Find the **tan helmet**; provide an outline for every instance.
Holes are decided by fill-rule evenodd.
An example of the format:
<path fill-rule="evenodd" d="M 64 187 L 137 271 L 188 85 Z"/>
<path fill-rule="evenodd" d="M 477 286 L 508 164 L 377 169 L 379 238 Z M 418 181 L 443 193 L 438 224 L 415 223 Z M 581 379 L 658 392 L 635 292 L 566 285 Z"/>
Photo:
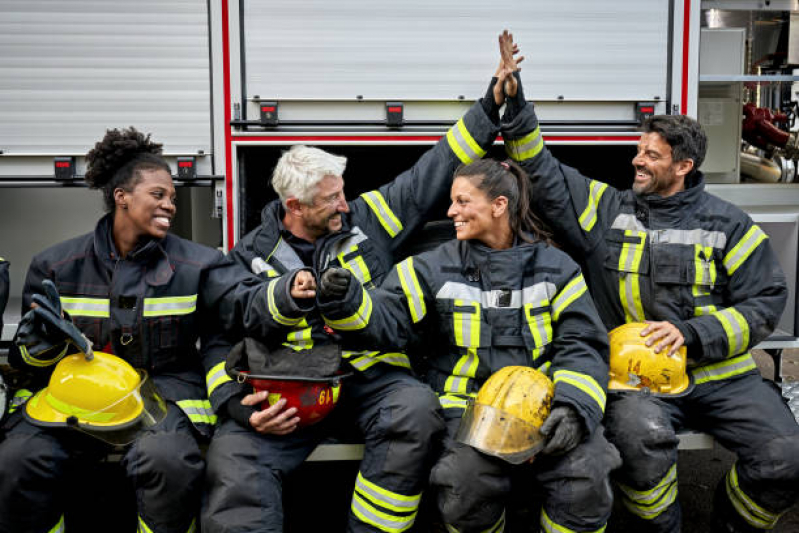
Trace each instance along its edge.
<path fill-rule="evenodd" d="M 114 445 L 123 445 L 132 442 L 140 431 L 161 421 L 166 416 L 166 405 L 144 371 L 137 371 L 121 358 L 102 352 L 94 352 L 94 359 L 88 360 L 82 353 L 68 356 L 61 360 L 54 369 L 47 387 L 36 393 L 26 404 L 25 413 L 27 419 L 33 424 L 46 427 L 71 427 Z"/>
<path fill-rule="evenodd" d="M 492 374 L 480 389 L 475 400 L 470 401 L 462 419 L 455 440 L 469 445 L 487 454 L 498 457 L 513 464 L 519 464 L 533 458 L 538 451 L 543 448 L 545 438 L 539 433 L 539 429 L 550 412 L 554 389 L 553 382 L 545 375 L 536 369 L 520 366 L 507 366 Z"/>
<path fill-rule="evenodd" d="M 610 376 L 608 389 L 612 391 L 633 391 L 647 389 L 655 395 L 672 396 L 688 392 L 693 386 L 687 368 L 686 348 L 682 346 L 673 356 L 668 356 L 668 350 L 664 349 L 659 353 L 655 353 L 654 346 L 645 346 L 646 337 L 641 337 L 641 331 L 649 325 L 645 323 L 629 323 L 613 329 L 609 334 L 610 350 Z"/>

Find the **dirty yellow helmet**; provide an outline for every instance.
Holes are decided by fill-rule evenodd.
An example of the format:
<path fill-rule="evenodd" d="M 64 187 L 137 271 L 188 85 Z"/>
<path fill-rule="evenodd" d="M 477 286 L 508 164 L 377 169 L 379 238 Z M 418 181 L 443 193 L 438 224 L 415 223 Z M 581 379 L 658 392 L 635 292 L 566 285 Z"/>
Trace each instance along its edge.
<path fill-rule="evenodd" d="M 530 367 L 516 366 L 507 366 L 492 374 L 480 389 L 475 400 L 470 402 L 461 421 L 456 437 L 458 441 L 472 446 L 484 453 L 498 457 L 514 464 L 518 464 L 530 460 L 543 447 L 545 438 L 539 433 L 539 429 L 549 414 L 554 391 L 554 387 L 550 379 L 541 372 Z"/>
<path fill-rule="evenodd" d="M 71 427 L 112 444 L 122 445 L 132 442 L 140 430 L 160 422 L 166 416 L 166 406 L 145 371 L 136 371 L 125 361 L 113 355 L 95 351 L 93 359 L 89 360 L 82 354 L 70 355 L 61 360 L 54 369 L 47 387 L 36 393 L 26 404 L 25 413 L 27 419 L 33 424 L 46 427 Z"/>
<path fill-rule="evenodd" d="M 669 356 L 667 348 L 656 354 L 654 348 L 645 345 L 646 337 L 641 337 L 641 331 L 649 325 L 645 323 L 629 323 L 613 329 L 609 334 L 610 348 L 610 377 L 608 389 L 614 391 L 632 391 L 646 389 L 655 395 L 672 396 L 688 392 L 693 386 L 687 370 L 687 361 L 686 350 L 683 345 L 673 356 Z"/>

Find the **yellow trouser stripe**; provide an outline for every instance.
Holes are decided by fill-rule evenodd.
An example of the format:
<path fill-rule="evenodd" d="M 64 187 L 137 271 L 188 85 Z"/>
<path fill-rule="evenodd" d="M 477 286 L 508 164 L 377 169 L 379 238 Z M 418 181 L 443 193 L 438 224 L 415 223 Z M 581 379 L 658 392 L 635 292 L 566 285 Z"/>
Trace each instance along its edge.
<path fill-rule="evenodd" d="M 773 513 L 765 509 L 756 503 L 747 495 L 743 491 L 740 487 L 737 474 L 737 463 L 735 463 L 726 477 L 726 492 L 731 502 L 738 513 L 744 520 L 754 527 L 764 529 L 772 529 L 780 517 L 782 513 Z"/>
<path fill-rule="evenodd" d="M 359 472 L 353 496 L 351 510 L 360 520 L 388 533 L 398 533 L 406 530 L 413 526 L 422 494 L 408 496 L 389 491 L 369 481 Z"/>
<path fill-rule="evenodd" d="M 664 477 L 654 488 L 647 491 L 637 491 L 620 483 L 619 486 L 624 496 L 623 501 L 624 505 L 634 514 L 644 519 L 651 520 L 663 513 L 671 505 L 676 501 L 678 489 L 676 467 L 674 464 Z"/>
<path fill-rule="evenodd" d="M 555 523 L 542 507 L 541 516 L 541 524 L 542 530 L 546 533 L 576 533 L 576 531 Z M 580 530 L 586 533 L 603 533 L 606 529 L 606 525 L 592 531 Z"/>

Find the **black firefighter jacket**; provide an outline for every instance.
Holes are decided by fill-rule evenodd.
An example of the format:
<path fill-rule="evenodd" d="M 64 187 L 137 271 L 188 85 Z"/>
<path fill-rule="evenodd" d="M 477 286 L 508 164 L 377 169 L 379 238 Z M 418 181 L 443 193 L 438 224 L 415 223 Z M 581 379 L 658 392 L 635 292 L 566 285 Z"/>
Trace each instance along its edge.
<path fill-rule="evenodd" d="M 544 371 L 555 383 L 554 404 L 569 404 L 581 415 L 590 433 L 601 421 L 605 408 L 608 377 L 607 333 L 596 311 L 579 268 L 564 252 L 540 242 L 532 244 L 522 243 L 505 250 L 494 250 L 472 241 L 450 241 L 432 251 L 408 258 L 396 266 L 379 289 L 367 291 L 358 283 L 351 283 L 343 301 L 320 302 L 320 308 L 328 324 L 352 341 L 388 348 L 403 348 L 418 327 L 433 332 L 424 353 L 429 363 L 428 379 L 445 408 L 465 408 L 466 403 L 493 372 L 510 365 L 530 366 Z"/>
<path fill-rule="evenodd" d="M 545 146 L 532 105 L 525 105 L 514 119 L 502 127 L 508 154 L 523 165 L 532 180 L 533 206 L 555 232 L 557 238 L 582 265 L 600 316 L 609 330 L 628 322 L 650 320 L 671 322 L 684 334 L 696 384 L 730 378 L 758 370 L 748 350 L 773 332 L 786 303 L 787 289 L 785 278 L 765 233 L 740 209 L 706 192 L 703 175 L 698 170 L 686 182 L 686 190 L 666 198 L 656 195 L 637 195 L 631 190 L 620 191 L 585 176 L 556 160 Z"/>
<path fill-rule="evenodd" d="M 290 245 L 283 239 L 282 206 L 277 199 L 263 208 L 261 225 L 243 238 L 231 251 L 230 256 L 277 287 L 278 280 L 293 276 L 297 269 L 311 267 L 320 272 L 330 266 L 339 266 L 347 269 L 368 288 L 379 284 L 397 260 L 402 247 L 430 217 L 435 206 L 449 195 L 453 173 L 459 164 L 472 162 L 482 157 L 496 139 L 498 128 L 478 101 L 449 131 L 437 144 L 423 155 L 411 168 L 380 188 L 363 194 L 349 203 L 350 212 L 342 214 L 343 229 L 316 241 L 313 265 L 305 265 Z M 317 343 L 339 342 L 326 327 L 316 308 L 303 309 L 290 299 L 273 300 L 269 308 L 272 319 L 261 337 L 272 343 L 282 343 L 295 349 L 299 354 Z M 410 369 L 408 357 L 402 353 L 381 353 L 373 349 L 353 351 L 344 346 L 343 357 L 358 371 L 375 373 L 384 364 Z"/>
<path fill-rule="evenodd" d="M 239 330 L 242 322 L 257 323 L 258 310 L 266 308 L 264 285 L 261 280 L 225 258 L 221 252 L 169 234 L 162 240 L 149 240 L 122 259 L 117 254 L 111 234 L 113 216 L 107 215 L 97 223 L 95 231 L 54 245 L 33 258 L 23 290 L 22 314 L 29 309 L 33 294 L 43 292 L 42 281 L 51 278 L 59 291 L 63 308 L 93 344 L 93 349 L 113 353 L 136 367 L 147 370 L 165 398 L 178 404 L 201 432 L 207 435 L 216 419 L 206 393 L 206 377 L 221 383 L 231 380 L 224 372 L 224 360 L 230 348 L 224 329 Z M 10 363 L 47 379 L 60 358 L 44 361 L 24 356 L 18 350 L 10 350 Z"/>

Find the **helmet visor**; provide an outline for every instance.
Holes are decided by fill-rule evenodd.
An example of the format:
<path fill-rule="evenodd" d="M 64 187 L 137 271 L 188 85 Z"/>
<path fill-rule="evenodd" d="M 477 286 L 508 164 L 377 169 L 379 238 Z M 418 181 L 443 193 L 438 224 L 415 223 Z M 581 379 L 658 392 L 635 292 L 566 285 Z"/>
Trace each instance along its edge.
<path fill-rule="evenodd" d="M 520 464 L 533 458 L 544 446 L 545 437 L 539 433 L 539 428 L 517 417 L 499 409 L 486 405 L 476 403 L 471 399 L 466 409 L 455 437 L 456 441 L 469 445 L 486 454 L 500 458 L 512 464 Z"/>
<path fill-rule="evenodd" d="M 140 371 L 141 379 L 139 386 L 123 398 L 99 412 L 85 418 L 74 425 L 75 429 L 113 445 L 126 445 L 132 443 L 142 431 L 159 423 L 166 417 L 167 409 L 166 403 L 159 393 L 154 383 L 144 371 Z M 93 423 L 86 419 L 100 419 L 104 413 L 121 413 L 128 412 L 132 415 L 125 420 L 118 423 Z"/>

